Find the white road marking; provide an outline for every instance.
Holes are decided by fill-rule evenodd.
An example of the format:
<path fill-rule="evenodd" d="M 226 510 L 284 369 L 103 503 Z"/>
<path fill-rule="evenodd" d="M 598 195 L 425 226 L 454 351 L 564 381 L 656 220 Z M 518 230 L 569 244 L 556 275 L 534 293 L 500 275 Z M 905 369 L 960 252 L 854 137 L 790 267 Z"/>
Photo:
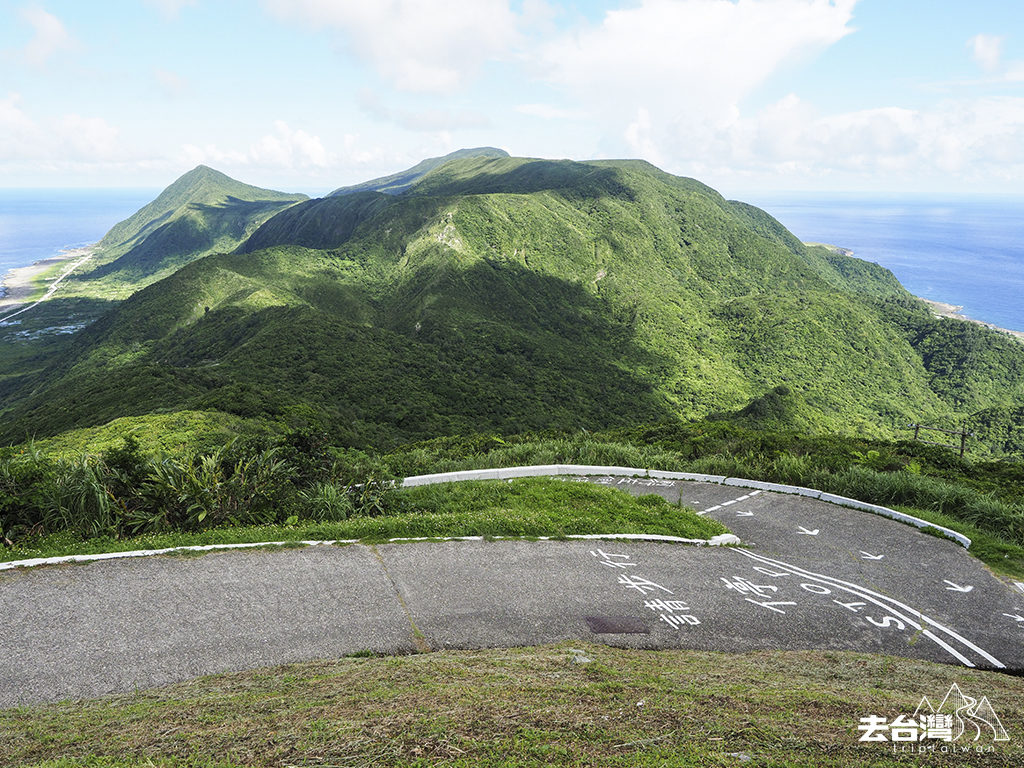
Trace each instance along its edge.
<path fill-rule="evenodd" d="M 749 602 L 756 604 L 778 613 L 785 615 L 786 612 L 772 606 L 781 605 L 796 605 L 796 603 L 791 601 L 775 601 L 763 602 L 755 600 L 751 598 L 744 598 Z"/>
<path fill-rule="evenodd" d="M 948 580 L 942 580 L 949 585 L 945 588 L 950 591 L 955 591 L 965 593 L 969 592 L 973 590 L 973 586 L 971 585 L 962 586 L 957 584 L 952 581 Z"/>
<path fill-rule="evenodd" d="M 867 603 L 858 601 L 848 603 L 844 603 L 834 598 L 832 602 L 844 607 L 853 612 L 857 613 L 860 608 L 866 607 Z"/>
<path fill-rule="evenodd" d="M 1024 592 L 1024 582 L 1015 582 L 1015 586 L 1022 592 Z"/>
<path fill-rule="evenodd" d="M 1001 615 L 1014 619 L 1018 623 L 1024 622 L 1024 616 L 1017 614 L 1012 614 L 1004 613 Z"/>
<path fill-rule="evenodd" d="M 816 536 L 819 534 L 819 529 L 815 529 L 811 530 L 807 529 L 802 526 L 799 526 L 798 534 L 803 534 L 807 535 Z"/>
<path fill-rule="evenodd" d="M 764 564 L 802 576 L 810 580 L 816 580 L 843 590 L 878 606 L 909 624 L 916 629 L 923 630 L 923 634 L 948 652 L 966 666 L 971 667 L 977 666 L 934 633 L 901 613 L 907 613 L 918 617 L 923 624 L 927 624 L 974 652 L 998 669 L 1006 666 L 996 658 L 956 632 L 904 603 L 853 583 L 811 572 L 788 563 L 759 555 L 744 549 L 732 549 L 731 551 Z"/>
<path fill-rule="evenodd" d="M 884 555 L 881 554 L 877 555 L 873 555 L 867 552 L 862 550 L 861 552 L 862 558 L 860 559 L 873 560 L 879 560 L 884 558 Z"/>
<path fill-rule="evenodd" d="M 698 515 L 702 515 L 719 510 L 739 502 L 748 500 L 762 491 L 759 490 L 754 490 L 742 496 L 720 503 L 697 513 Z M 754 513 L 740 513 L 740 516 L 746 516 L 751 515 Z M 695 501 L 694 504 L 699 503 Z"/>
<path fill-rule="evenodd" d="M 743 512 L 742 511 L 736 513 L 737 518 L 738 517 L 744 517 L 753 516 L 754 513 L 749 511 Z"/>

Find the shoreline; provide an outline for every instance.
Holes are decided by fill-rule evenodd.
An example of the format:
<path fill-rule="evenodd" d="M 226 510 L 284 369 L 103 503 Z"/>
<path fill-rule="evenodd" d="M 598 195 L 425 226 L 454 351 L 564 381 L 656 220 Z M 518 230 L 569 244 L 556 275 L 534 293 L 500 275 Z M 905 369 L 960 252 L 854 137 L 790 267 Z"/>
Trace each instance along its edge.
<path fill-rule="evenodd" d="M 954 319 L 974 323 L 1015 337 L 1024 342 L 1024 331 L 1019 331 L 1003 328 L 994 324 L 967 316 L 961 313 L 963 306 L 928 299 L 921 297 L 915 297 L 929 306 L 935 317 Z"/>
<path fill-rule="evenodd" d="M 63 249 L 57 255 L 38 260 L 27 266 L 12 268 L 0 278 L 0 313 L 6 310 L 16 309 L 16 311 L 0 318 L 1 322 L 25 311 L 48 298 L 54 293 L 59 283 L 76 268 L 93 256 L 96 250 L 96 243 L 87 246 Z M 38 278 L 59 264 L 78 259 L 54 279 L 41 298 L 33 300 L 43 286 L 39 284 Z M 23 309 L 17 308 L 27 304 Z"/>
<path fill-rule="evenodd" d="M 988 322 L 976 319 L 961 313 L 963 306 L 928 299 L 918 296 L 914 297 L 925 303 L 936 318 L 946 318 L 970 322 L 1014 337 L 1024 342 L 1024 331 L 1007 329 Z M 849 249 L 830 244 L 814 242 L 805 242 L 804 245 L 822 247 L 827 249 L 834 253 L 851 257 L 855 257 L 854 252 Z"/>

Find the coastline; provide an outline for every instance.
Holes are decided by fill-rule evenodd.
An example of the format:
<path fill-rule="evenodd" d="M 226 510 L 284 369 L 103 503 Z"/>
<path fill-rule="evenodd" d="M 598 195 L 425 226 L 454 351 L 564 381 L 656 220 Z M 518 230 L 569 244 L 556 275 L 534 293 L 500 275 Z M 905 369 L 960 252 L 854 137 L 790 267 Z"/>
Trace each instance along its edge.
<path fill-rule="evenodd" d="M 1024 331 L 1020 331 L 1003 328 L 994 324 L 967 316 L 961 313 L 963 306 L 928 299 L 918 296 L 914 297 L 925 303 L 936 318 L 946 318 L 969 322 L 1012 336 L 1024 343 Z M 804 245 L 822 247 L 834 253 L 847 256 L 854 257 L 854 251 L 836 245 L 814 242 L 805 242 Z"/>
<path fill-rule="evenodd" d="M 1013 336 L 1024 342 L 1024 332 L 1003 328 L 990 323 L 972 318 L 961 313 L 962 306 L 931 300 L 921 297 L 916 297 L 921 301 L 928 305 L 935 317 L 947 318 L 970 322 L 979 325 Z"/>
<path fill-rule="evenodd" d="M 18 314 L 51 296 L 60 282 L 82 263 L 92 257 L 97 247 L 93 244 L 82 247 L 64 249 L 54 256 L 39 260 L 27 266 L 12 268 L 0 279 L 0 312 L 29 304 L 29 306 L 14 313 Z M 57 265 L 72 260 L 77 260 L 56 277 L 42 296 L 33 302 L 34 298 L 44 286 L 40 285 L 39 278 Z M 0 319 L 6 319 L 14 314 Z"/>

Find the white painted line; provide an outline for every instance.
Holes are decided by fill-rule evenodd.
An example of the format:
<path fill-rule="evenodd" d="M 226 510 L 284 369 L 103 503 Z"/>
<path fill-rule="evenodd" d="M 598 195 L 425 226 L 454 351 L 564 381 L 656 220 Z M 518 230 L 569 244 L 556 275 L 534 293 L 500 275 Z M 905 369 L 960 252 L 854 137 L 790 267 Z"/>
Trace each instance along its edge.
<path fill-rule="evenodd" d="M 184 552 L 207 552 L 219 550 L 245 549 L 262 547 L 296 545 L 311 546 L 358 543 L 358 540 L 330 540 L 316 541 L 306 540 L 300 541 L 291 540 L 287 541 L 229 544 L 195 545 L 149 550 L 137 550 L 94 554 L 74 555 L 0 562 L 0 570 L 7 570 L 22 567 L 33 567 L 41 565 L 49 565 L 151 556 Z"/>
<path fill-rule="evenodd" d="M 93 554 L 73 555 L 0 562 L 0 571 L 41 566 L 154 556 L 184 552 L 201 552 L 268 547 L 344 545 L 363 543 L 357 539 L 337 540 L 292 540 L 229 544 L 194 545 L 148 550 L 138 550 Z M 627 540 L 676 543 L 698 546 L 718 546 L 740 544 L 741 540 L 733 534 L 720 534 L 707 539 L 687 538 L 656 534 L 607 533 L 603 534 L 568 534 L 561 538 L 576 540 Z M 386 543 L 397 543 L 439 541 L 486 541 L 484 536 L 439 536 L 435 537 L 399 537 L 387 539 Z M 525 540 L 535 538 L 539 540 L 552 540 L 552 537 L 544 536 L 539 537 L 493 536 L 495 540 Z"/>
<path fill-rule="evenodd" d="M 930 630 L 924 629 L 922 634 L 930 639 L 937 644 L 944 648 L 948 652 L 963 663 L 965 666 L 972 667 L 976 666 L 968 659 L 957 651 L 943 640 L 937 636 Z"/>
<path fill-rule="evenodd" d="M 973 585 L 962 586 L 957 584 L 952 581 L 943 579 L 943 581 L 948 585 L 950 585 L 946 587 L 947 590 L 960 592 L 965 593 L 969 592 L 973 590 Z"/>
<path fill-rule="evenodd" d="M 784 562 L 753 553 L 744 549 L 735 549 L 734 551 L 744 556 L 778 568 L 787 569 L 792 573 L 839 587 L 894 613 L 893 606 L 910 614 L 915 615 L 938 631 L 942 632 L 976 653 L 998 668 L 1006 668 L 999 660 L 962 636 L 915 609 L 897 600 L 856 584 L 839 579 L 812 572 Z M 948 650 L 959 657 L 957 653 L 940 642 Z M 976 666 L 968 661 L 964 661 L 966 666 Z M 914 623 L 904 617 L 909 623 Z"/>

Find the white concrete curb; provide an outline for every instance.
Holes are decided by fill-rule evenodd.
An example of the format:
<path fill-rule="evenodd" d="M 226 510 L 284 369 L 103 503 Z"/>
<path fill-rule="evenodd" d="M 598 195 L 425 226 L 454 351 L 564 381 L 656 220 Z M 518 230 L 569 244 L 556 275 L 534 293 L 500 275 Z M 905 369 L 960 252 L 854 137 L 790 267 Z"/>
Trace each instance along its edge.
<path fill-rule="evenodd" d="M 186 552 L 208 552 L 224 550 L 270 547 L 340 545 L 359 544 L 362 540 L 354 539 L 337 540 L 295 540 L 226 544 L 194 545 L 148 550 L 138 550 L 92 554 L 73 555 L 0 562 L 0 571 L 40 566 L 153 556 Z M 562 537 L 539 536 L 535 540 L 548 541 L 563 539 L 582 540 L 628 540 L 679 543 L 697 546 L 722 546 L 740 544 L 741 540 L 733 534 L 720 534 L 708 539 L 695 539 L 653 534 L 608 533 L 604 534 L 568 534 Z M 407 543 L 437 541 L 485 541 L 484 536 L 447 536 L 443 537 L 404 537 L 387 539 L 387 543 Z M 492 536 L 493 540 L 528 540 L 534 537 Z"/>
<path fill-rule="evenodd" d="M 741 478 L 614 466 L 572 465 L 559 464 L 449 472 L 408 477 L 396 483 L 400 488 L 472 480 L 490 480 L 545 476 L 618 476 L 702 482 L 805 496 L 838 505 L 876 514 L 921 528 L 931 528 L 969 549 L 972 540 L 953 530 L 892 509 L 812 489 Z M 299 544 L 309 546 L 358 543 L 359 540 L 340 540 L 308 541 L 303 540 L 232 544 L 195 545 L 160 549 L 30 559 L 0 563 L 0 571 L 24 567 L 170 554 L 177 552 L 227 550 Z M 734 534 L 724 534 L 705 540 L 650 534 L 569 534 L 563 538 L 588 540 L 619 539 L 681 543 L 699 546 L 718 546 L 742 543 Z M 451 537 L 396 538 L 388 542 L 484 540 L 479 536 Z M 551 537 L 537 537 L 549 541 Z M 498 539 L 519 537 L 492 537 Z"/>
<path fill-rule="evenodd" d="M 614 466 L 570 465 L 559 464 L 521 467 L 503 469 L 477 470 L 424 475 L 406 478 L 399 483 L 400 487 L 409 487 L 446 482 L 477 479 L 508 479 L 517 477 L 571 475 L 576 476 L 596 476 L 601 475 L 681 480 L 702 482 L 805 496 L 838 505 L 876 514 L 921 528 L 933 529 L 969 549 L 972 543 L 970 538 L 956 531 L 886 507 L 859 501 L 813 489 L 741 478 Z"/>

